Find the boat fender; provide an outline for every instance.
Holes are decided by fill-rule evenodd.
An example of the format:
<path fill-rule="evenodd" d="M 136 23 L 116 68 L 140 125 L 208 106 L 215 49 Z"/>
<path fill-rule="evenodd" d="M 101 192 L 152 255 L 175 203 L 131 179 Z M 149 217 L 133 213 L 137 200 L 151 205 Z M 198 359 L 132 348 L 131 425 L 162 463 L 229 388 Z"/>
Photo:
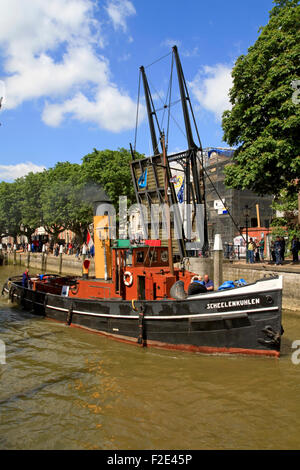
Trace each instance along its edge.
<path fill-rule="evenodd" d="M 139 317 L 138 321 L 139 333 L 137 342 L 141 347 L 145 347 L 146 346 L 145 333 L 145 328 L 144 317 L 145 309 L 143 305 L 140 305 Z"/>
<path fill-rule="evenodd" d="M 72 283 L 70 287 L 70 291 L 71 291 L 73 295 L 77 295 L 77 294 L 79 290 L 79 284 L 75 279 L 74 283 Z"/>
<path fill-rule="evenodd" d="M 73 304 L 72 302 L 69 308 L 67 313 L 67 317 L 66 321 L 67 325 L 71 325 L 72 321 L 73 311 Z"/>
<path fill-rule="evenodd" d="M 8 292 L 11 284 L 11 281 L 9 280 L 4 284 L 1 295 L 4 296 L 6 290 L 7 291 L 8 289 Z"/>
<path fill-rule="evenodd" d="M 133 284 L 133 276 L 131 272 L 127 271 L 126 271 L 123 276 L 123 280 L 125 285 L 129 287 Z"/>
<path fill-rule="evenodd" d="M 16 291 L 15 287 L 11 284 L 9 288 L 9 295 L 8 293 L 9 298 L 13 304 L 15 292 Z"/>
<path fill-rule="evenodd" d="M 182 300 L 186 299 L 187 295 L 187 294 L 184 289 L 184 282 L 180 280 L 180 281 L 175 282 L 172 286 L 170 290 L 170 297 L 171 297 L 177 300 Z"/>
<path fill-rule="evenodd" d="M 166 250 L 164 251 L 162 251 L 161 254 L 161 261 L 163 262 L 167 262 L 168 260 L 168 251 Z"/>
<path fill-rule="evenodd" d="M 48 300 L 48 294 L 45 294 L 43 306 L 44 308 L 44 312 L 46 315 L 46 311 Z M 34 302 L 33 305 L 34 307 Z"/>

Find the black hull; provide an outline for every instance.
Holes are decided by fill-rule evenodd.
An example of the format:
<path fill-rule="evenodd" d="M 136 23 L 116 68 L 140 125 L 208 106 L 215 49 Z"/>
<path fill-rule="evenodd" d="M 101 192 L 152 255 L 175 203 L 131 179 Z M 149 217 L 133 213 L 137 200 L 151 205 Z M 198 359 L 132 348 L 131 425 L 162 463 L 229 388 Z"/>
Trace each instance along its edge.
<path fill-rule="evenodd" d="M 27 311 L 74 326 L 86 328 L 121 341 L 143 345 L 208 353 L 225 353 L 258 354 L 280 356 L 282 289 L 276 285 L 277 280 L 256 281 L 252 289 L 239 288 L 233 290 L 196 296 L 183 300 L 139 301 L 79 299 L 44 293 L 24 288 L 17 281 L 9 284 L 9 294 L 12 301 L 17 303 Z"/>

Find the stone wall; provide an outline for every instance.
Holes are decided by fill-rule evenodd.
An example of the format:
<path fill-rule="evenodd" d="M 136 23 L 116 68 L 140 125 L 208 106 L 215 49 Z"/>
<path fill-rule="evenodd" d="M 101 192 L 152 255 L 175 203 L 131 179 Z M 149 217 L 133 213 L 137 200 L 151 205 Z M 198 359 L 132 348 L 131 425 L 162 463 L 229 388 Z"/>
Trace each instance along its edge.
<path fill-rule="evenodd" d="M 42 253 L 30 253 L 30 260 L 29 269 L 33 272 L 39 273 L 44 272 L 51 272 L 55 273 L 75 275 L 80 276 L 82 275 L 82 267 L 83 261 L 82 259 L 78 260 L 77 258 L 66 255 L 62 255 L 62 260 L 59 255 L 57 257 L 50 255 L 51 256 L 44 255 L 44 265 L 42 262 Z M 27 266 L 27 254 L 16 254 L 16 265 L 20 265 Z M 89 275 L 93 277 L 95 272 L 94 267 L 94 260 L 90 259 Z M 14 262 L 13 254 L 8 254 L 8 260 L 9 264 L 13 264 Z"/>
<path fill-rule="evenodd" d="M 255 280 L 260 279 L 267 275 L 274 274 L 283 275 L 283 308 L 296 311 L 300 311 L 300 273 L 283 271 L 276 271 L 276 269 L 259 267 L 255 268 L 246 266 L 230 264 L 231 263 L 223 263 L 223 277 L 224 281 L 229 280 L 236 280 L 241 278 L 245 279 L 248 283 L 255 282 Z"/>

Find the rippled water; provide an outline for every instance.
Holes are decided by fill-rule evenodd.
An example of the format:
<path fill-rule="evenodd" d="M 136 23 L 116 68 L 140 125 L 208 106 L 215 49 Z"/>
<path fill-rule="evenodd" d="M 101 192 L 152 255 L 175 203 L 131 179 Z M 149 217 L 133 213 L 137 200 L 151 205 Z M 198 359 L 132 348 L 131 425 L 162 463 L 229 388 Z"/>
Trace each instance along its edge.
<path fill-rule="evenodd" d="M 285 331 L 281 358 L 214 356 L 140 348 L 116 342 L 98 335 L 28 314 L 2 299 L 0 303 L 0 338 L 6 345 L 6 364 L 0 364 L 0 449 L 136 449 L 300 449 L 300 365 L 294 365 L 291 360 L 291 342 L 300 338 L 300 313 L 283 312 L 283 324 Z M 11 274 L 20 273 L 20 268 L 0 267 L 0 284 Z"/>

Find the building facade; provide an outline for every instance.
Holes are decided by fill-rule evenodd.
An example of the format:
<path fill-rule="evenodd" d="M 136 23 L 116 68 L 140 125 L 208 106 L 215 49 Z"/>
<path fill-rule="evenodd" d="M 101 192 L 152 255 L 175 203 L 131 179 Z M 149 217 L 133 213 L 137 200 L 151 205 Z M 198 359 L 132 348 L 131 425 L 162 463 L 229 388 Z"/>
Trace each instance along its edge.
<path fill-rule="evenodd" d="M 249 190 L 239 190 L 228 188 L 224 184 L 225 176 L 224 170 L 227 165 L 231 163 L 234 151 L 232 149 L 214 148 L 206 148 L 204 151 L 204 163 L 206 171 L 205 181 L 207 212 L 209 239 L 212 244 L 215 234 L 220 234 L 224 243 L 233 243 L 234 238 L 239 234 L 239 230 L 244 230 L 247 225 L 249 229 L 255 227 L 268 228 L 275 212 L 270 208 L 274 197 L 269 195 L 262 197 Z"/>

